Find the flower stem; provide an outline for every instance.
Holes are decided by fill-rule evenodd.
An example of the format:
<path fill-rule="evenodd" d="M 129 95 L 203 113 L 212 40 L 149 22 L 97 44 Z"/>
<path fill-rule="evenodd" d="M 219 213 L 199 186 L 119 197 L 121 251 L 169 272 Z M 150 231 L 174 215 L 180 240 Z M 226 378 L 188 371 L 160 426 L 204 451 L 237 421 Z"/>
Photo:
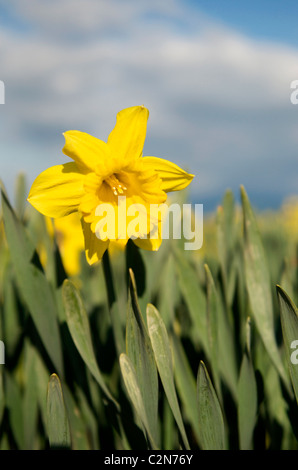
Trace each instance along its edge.
<path fill-rule="evenodd" d="M 108 305 L 110 313 L 112 324 L 115 343 L 116 348 L 118 356 L 125 351 L 125 343 L 120 314 L 120 310 L 115 288 L 110 258 L 108 250 L 106 250 L 102 258 L 102 264 L 103 268 L 107 294 Z"/>

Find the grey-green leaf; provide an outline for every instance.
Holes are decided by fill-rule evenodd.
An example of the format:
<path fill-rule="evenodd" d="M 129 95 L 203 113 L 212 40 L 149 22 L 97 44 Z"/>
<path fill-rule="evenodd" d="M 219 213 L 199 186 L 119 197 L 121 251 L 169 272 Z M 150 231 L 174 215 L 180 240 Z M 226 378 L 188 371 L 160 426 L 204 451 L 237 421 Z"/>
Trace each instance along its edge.
<path fill-rule="evenodd" d="M 212 274 L 207 264 L 205 264 L 206 285 L 207 289 L 207 307 L 206 311 L 207 315 L 207 328 L 209 347 L 212 369 L 215 385 L 217 392 L 220 397 L 221 390 L 220 386 L 219 367 L 218 340 L 218 302 L 216 289 Z"/>
<path fill-rule="evenodd" d="M 200 437 L 199 426 L 196 409 L 196 381 L 187 358 L 186 354 L 178 337 L 174 333 L 171 337 L 174 355 L 174 369 L 175 381 L 177 385 L 177 389 L 184 408 L 185 414 L 188 420 L 191 424 L 197 439 Z"/>
<path fill-rule="evenodd" d="M 56 374 L 52 374 L 48 383 L 47 402 L 48 435 L 50 447 L 53 449 L 71 449 L 71 440 L 69 423 L 62 390 L 61 383 L 58 376 Z"/>
<path fill-rule="evenodd" d="M 277 286 L 277 292 L 279 301 L 282 331 L 286 354 L 287 363 L 289 368 L 291 379 L 297 401 L 298 403 L 298 314 L 297 307 L 281 286 Z"/>
<path fill-rule="evenodd" d="M 80 294 L 75 286 L 70 280 L 66 279 L 63 284 L 63 288 L 62 292 L 67 324 L 73 340 L 83 360 L 107 397 L 118 407 L 119 405 L 115 399 L 111 394 L 104 381 L 101 373 L 98 367 L 93 347 L 88 317 Z"/>
<path fill-rule="evenodd" d="M 135 281 L 133 271 L 129 270 L 130 281 L 129 286 L 129 298 L 127 319 L 126 332 L 126 342 L 127 354 L 131 360 L 134 366 L 138 383 L 140 388 L 147 417 L 148 425 L 156 446 L 159 446 L 158 413 L 158 376 L 153 352 L 148 332 L 141 312 L 139 306 Z"/>
<path fill-rule="evenodd" d="M 185 448 L 189 450 L 189 444 L 185 430 L 177 397 L 176 392 L 173 373 L 172 352 L 170 346 L 169 340 L 165 325 L 158 311 L 152 304 L 148 304 L 147 309 L 147 322 L 149 334 L 158 370 L 169 404 L 171 408 L 180 432 Z"/>
<path fill-rule="evenodd" d="M 244 251 L 245 267 L 246 285 L 249 297 L 253 318 L 267 351 L 285 384 L 288 388 L 288 380 L 277 345 L 274 329 L 273 314 L 273 302 L 271 288 L 271 281 L 263 244 L 258 228 L 256 220 L 247 195 L 243 187 L 241 187 L 241 193 L 243 213 L 244 229 Z"/>
<path fill-rule="evenodd" d="M 128 356 L 124 353 L 121 353 L 119 359 L 120 367 L 123 379 L 129 396 L 131 401 L 144 428 L 144 432 L 147 433 L 149 440 L 151 443 L 152 447 L 156 449 L 156 445 L 153 438 L 151 434 L 144 403 L 140 387 L 139 386 L 135 370 L 132 362 Z"/>
<path fill-rule="evenodd" d="M 200 443 L 203 450 L 226 450 L 226 440 L 224 420 L 220 404 L 212 383 L 204 363 L 201 361 L 198 372 L 197 381 L 197 392 L 198 414 L 200 433 Z"/>
<path fill-rule="evenodd" d="M 193 326 L 194 337 L 194 341 L 200 340 L 199 341 L 208 353 L 207 329 L 206 320 L 206 299 L 200 285 L 196 271 L 190 263 L 188 259 L 186 259 L 180 251 L 176 250 L 175 253 L 175 257 L 178 279 L 178 287 L 186 303 Z"/>
<path fill-rule="evenodd" d="M 19 290 L 24 301 L 31 315 L 39 334 L 50 357 L 59 373 L 63 375 L 63 366 L 61 342 L 57 316 L 57 305 L 52 287 L 48 282 L 42 271 L 32 261 L 35 254 L 35 249 L 21 222 L 17 218 L 12 209 L 5 195 L 2 194 L 3 217 L 6 236 Z"/>
<path fill-rule="evenodd" d="M 238 417 L 239 439 L 239 445 L 241 450 L 249 450 L 253 449 L 253 434 L 256 422 L 258 398 L 257 397 L 257 386 L 255 374 L 250 353 L 250 338 L 251 334 L 250 319 L 247 319 L 247 342 L 242 361 L 240 371 L 238 385 Z"/>

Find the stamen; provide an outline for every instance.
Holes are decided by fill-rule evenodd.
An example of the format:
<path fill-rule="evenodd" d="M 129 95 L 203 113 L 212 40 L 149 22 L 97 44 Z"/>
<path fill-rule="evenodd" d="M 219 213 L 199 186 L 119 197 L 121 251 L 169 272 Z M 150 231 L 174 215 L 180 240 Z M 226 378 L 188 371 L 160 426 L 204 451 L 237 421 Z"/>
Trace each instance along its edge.
<path fill-rule="evenodd" d="M 116 196 L 120 194 L 123 194 L 127 189 L 127 187 L 120 183 L 120 182 L 117 177 L 113 174 L 114 175 L 111 175 L 107 178 L 105 180 L 106 183 L 110 186 L 112 190 L 114 195 Z"/>

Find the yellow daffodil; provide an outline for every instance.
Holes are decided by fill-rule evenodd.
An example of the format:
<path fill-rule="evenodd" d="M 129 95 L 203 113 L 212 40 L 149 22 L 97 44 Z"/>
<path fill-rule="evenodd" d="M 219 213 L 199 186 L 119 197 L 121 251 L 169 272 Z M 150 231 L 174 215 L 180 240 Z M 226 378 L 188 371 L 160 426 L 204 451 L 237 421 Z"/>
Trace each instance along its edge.
<path fill-rule="evenodd" d="M 287 198 L 284 202 L 282 206 L 282 216 L 284 224 L 285 230 L 292 240 L 298 240 L 298 196 L 292 196 Z"/>
<path fill-rule="evenodd" d="M 64 267 L 69 276 L 76 276 L 80 271 L 80 258 L 81 254 L 84 249 L 84 239 L 81 227 L 80 218 L 77 212 L 64 217 L 54 219 L 54 229 L 57 242 L 60 252 Z"/>
<path fill-rule="evenodd" d="M 129 229 L 127 218 L 122 224 L 120 203 L 124 199 L 127 212 L 132 206 L 144 209 L 143 214 L 146 219 L 150 213 L 150 205 L 161 205 L 166 201 L 168 192 L 184 189 L 194 177 L 172 162 L 156 157 L 143 157 L 143 147 L 145 141 L 149 112 L 143 105 L 122 110 L 117 115 L 116 125 L 108 137 L 107 143 L 86 133 L 74 130 L 63 133 L 66 141 L 62 152 L 74 161 L 52 167 L 41 173 L 34 182 L 29 193 L 28 200 L 38 211 L 51 218 L 59 218 L 78 211 L 81 215 L 81 219 L 85 243 L 85 251 L 88 262 L 92 264 L 100 259 L 111 241 L 125 245 L 129 238 L 132 238 L 135 244 L 144 249 L 157 250 L 161 242 L 161 218 L 155 222 L 158 226 L 158 236 L 154 238 L 140 236 L 143 230 Z M 108 204 L 116 211 L 114 237 L 101 236 L 102 227 L 99 223 L 103 216 L 98 214 L 98 208 Z M 144 235 L 151 233 L 151 218 Z"/>

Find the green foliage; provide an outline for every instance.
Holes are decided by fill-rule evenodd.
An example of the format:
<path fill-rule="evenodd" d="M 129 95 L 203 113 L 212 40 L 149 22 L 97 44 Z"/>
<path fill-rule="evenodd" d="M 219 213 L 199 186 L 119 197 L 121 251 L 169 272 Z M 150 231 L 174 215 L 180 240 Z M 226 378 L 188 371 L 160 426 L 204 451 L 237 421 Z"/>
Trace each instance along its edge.
<path fill-rule="evenodd" d="M 205 230 L 203 249 L 196 252 L 184 251 L 183 240 L 165 240 L 158 252 L 141 251 L 131 242 L 124 251 L 105 254 L 101 263 L 90 268 L 82 253 L 81 272 L 71 277 L 65 272 L 61 250 L 47 230 L 44 218 L 24 202 L 24 179 L 22 175 L 17 183 L 16 203 L 14 209 L 3 191 L 1 198 L 3 228 L 0 238 L 0 339 L 5 346 L 5 363 L 0 365 L 0 449 L 54 449 L 59 448 L 91 450 L 186 449 L 235 449 L 278 450 L 297 449 L 298 387 L 298 344 L 296 247 L 280 226 L 276 227 L 253 210 L 244 188 L 240 188 L 241 206 L 237 208 L 232 191 L 227 191 L 211 224 Z"/>

